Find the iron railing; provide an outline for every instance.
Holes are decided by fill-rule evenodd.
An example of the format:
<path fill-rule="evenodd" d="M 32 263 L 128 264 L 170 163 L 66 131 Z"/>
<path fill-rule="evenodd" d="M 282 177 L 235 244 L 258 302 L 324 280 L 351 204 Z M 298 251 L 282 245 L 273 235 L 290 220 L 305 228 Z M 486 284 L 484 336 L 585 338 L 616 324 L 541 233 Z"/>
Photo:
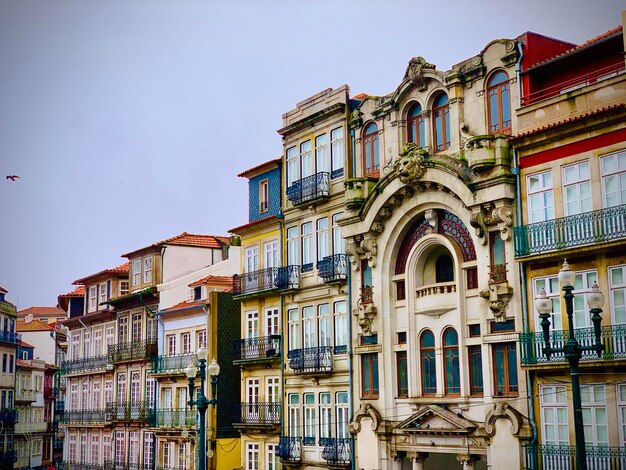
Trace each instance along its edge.
<path fill-rule="evenodd" d="M 178 409 L 156 409 L 151 418 L 151 426 L 163 428 L 194 427 L 196 423 L 196 411 L 186 408 Z"/>
<path fill-rule="evenodd" d="M 107 403 L 106 408 L 106 413 L 107 421 L 148 421 L 152 414 L 151 402 L 147 401 L 126 401 L 120 402 Z"/>
<path fill-rule="evenodd" d="M 279 444 L 277 450 L 277 454 L 280 458 L 282 462 L 287 462 L 296 463 L 301 461 L 302 457 L 302 439 L 299 437 L 293 437 L 281 436 L 279 440 Z"/>
<path fill-rule="evenodd" d="M 323 258 L 322 260 L 318 261 L 317 266 L 318 273 L 325 283 L 330 283 L 340 281 L 346 281 L 348 273 L 348 265 L 347 256 L 344 254 L 335 254 Z"/>
<path fill-rule="evenodd" d="M 59 470 L 105 470 L 105 466 L 102 464 L 96 464 L 84 462 L 68 461 L 63 461 L 56 464 L 56 469 Z"/>
<path fill-rule="evenodd" d="M 494 264 L 496 265 L 491 265 L 490 270 L 490 274 L 491 282 L 498 283 L 502 283 L 507 281 L 507 273 L 506 264 Z"/>
<path fill-rule="evenodd" d="M 582 351 L 581 361 L 626 359 L 626 325 L 611 325 L 601 327 L 601 338 L 605 348 L 600 359 L 594 350 Z M 549 358 L 544 354 L 543 349 L 545 344 L 542 332 L 519 333 L 519 338 L 521 353 L 521 365 L 531 365 L 551 363 L 565 363 L 567 360 L 564 352 L 552 353 Z M 593 327 L 574 329 L 574 335 L 582 347 L 595 345 L 595 336 Z M 550 335 L 552 348 L 562 348 L 566 345 L 569 335 L 569 330 L 552 330 Z"/>
<path fill-rule="evenodd" d="M 21 340 L 21 334 L 10 331 L 3 330 L 1 331 L 0 332 L 0 342 L 14 344 Z"/>
<path fill-rule="evenodd" d="M 147 340 L 145 341 L 136 341 L 126 342 L 110 345 L 108 347 L 108 362 L 111 363 L 127 361 L 133 360 L 150 359 L 157 354 L 157 344 L 156 340 Z"/>
<path fill-rule="evenodd" d="M 515 250 L 515 256 L 522 256 L 590 244 L 595 244 L 625 238 L 626 234 L 626 205 L 621 205 L 598 210 L 516 227 L 514 228 Z"/>
<path fill-rule="evenodd" d="M 5 411 L 0 411 L 0 422 L 4 425 L 11 425 L 17 422 L 18 422 L 18 412 L 14 410 L 3 410 Z"/>
<path fill-rule="evenodd" d="M 106 369 L 108 362 L 108 355 L 101 355 L 99 356 L 95 356 L 63 361 L 61 364 L 61 370 L 63 374 L 69 374 L 77 372 L 88 371 L 99 369 Z"/>
<path fill-rule="evenodd" d="M 278 268 L 277 276 L 275 281 L 276 287 L 280 290 L 300 289 L 300 266 L 296 265 L 289 265 L 287 266 Z"/>
<path fill-rule="evenodd" d="M 196 353 L 185 353 L 187 354 L 167 355 L 156 356 L 152 358 L 152 372 L 155 373 L 176 373 L 174 372 L 184 373 L 184 370 L 190 363 L 197 364 L 198 362 Z"/>
<path fill-rule="evenodd" d="M 82 409 L 80 410 L 63 411 L 58 417 L 60 422 L 64 424 L 97 424 L 109 421 L 108 417 L 104 409 Z"/>
<path fill-rule="evenodd" d="M 144 464 L 134 463 L 118 462 L 111 460 L 105 460 L 104 467 L 103 465 L 103 470 L 153 470 L 154 466 L 153 464 Z"/>
<path fill-rule="evenodd" d="M 271 359 L 280 357 L 280 351 L 281 335 L 270 335 L 268 336 L 258 337 L 235 340 L 233 344 L 234 348 L 234 355 L 233 360 L 237 361 L 241 361 L 265 359 Z"/>
<path fill-rule="evenodd" d="M 268 403 L 254 402 L 242 403 L 240 405 L 236 405 L 234 410 L 235 414 L 232 422 L 250 425 L 275 425 L 280 424 L 282 405 L 280 402 L 270 402 Z"/>
<path fill-rule="evenodd" d="M 525 461 L 524 470 L 568 470 L 576 468 L 576 447 L 567 445 L 524 445 Z M 626 468 L 626 448 L 622 447 L 594 446 L 586 446 L 585 450 L 586 456 L 587 466 L 589 470 L 617 470 Z"/>
<path fill-rule="evenodd" d="M 319 172 L 315 174 L 293 182 L 292 185 L 287 188 L 287 198 L 291 201 L 293 205 L 296 205 L 320 198 L 329 196 L 330 192 L 330 172 Z"/>
<path fill-rule="evenodd" d="M 320 444 L 325 445 L 321 455 L 323 459 L 327 461 L 329 465 L 336 466 L 350 466 L 351 462 L 351 457 L 350 438 L 325 438 L 320 440 Z"/>
<path fill-rule="evenodd" d="M 333 368 L 332 351 L 332 346 L 323 346 L 321 347 L 315 347 L 299 349 L 295 349 L 288 352 L 289 366 L 296 373 L 311 373 L 332 372 Z"/>
<path fill-rule="evenodd" d="M 233 293 L 236 295 L 247 295 L 272 290 L 276 288 L 275 280 L 277 275 L 278 268 L 273 267 L 245 273 L 233 276 Z"/>

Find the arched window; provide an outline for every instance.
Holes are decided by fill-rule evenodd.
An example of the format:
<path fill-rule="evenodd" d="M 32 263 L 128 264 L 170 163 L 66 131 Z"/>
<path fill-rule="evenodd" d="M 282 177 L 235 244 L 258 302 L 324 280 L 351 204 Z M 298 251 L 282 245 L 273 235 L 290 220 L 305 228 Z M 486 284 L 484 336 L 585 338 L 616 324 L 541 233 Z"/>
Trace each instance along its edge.
<path fill-rule="evenodd" d="M 422 395 L 424 396 L 435 395 L 437 390 L 436 381 L 435 348 L 434 334 L 429 330 L 427 330 L 422 333 L 420 341 L 420 349 L 422 381 Z"/>
<path fill-rule="evenodd" d="M 433 122 L 435 147 L 436 151 L 442 151 L 448 149 L 450 145 L 450 123 L 448 99 L 447 95 L 442 93 L 435 100 L 433 106 Z"/>
<path fill-rule="evenodd" d="M 459 359 L 458 336 L 456 331 L 452 328 L 448 328 L 444 333 L 443 342 L 444 363 L 445 385 L 445 391 L 446 395 L 460 395 L 460 378 Z"/>
<path fill-rule="evenodd" d="M 489 129 L 489 133 L 504 133 L 509 134 L 511 131 L 511 115 L 510 96 L 509 77 L 505 72 L 501 71 L 493 75 L 489 80 L 487 93 L 488 97 Z"/>
<path fill-rule="evenodd" d="M 376 123 L 370 123 L 365 129 L 363 139 L 363 162 L 364 172 L 366 177 L 379 177 L 379 152 L 378 129 Z"/>
<path fill-rule="evenodd" d="M 449 282 L 454 281 L 454 275 L 452 258 L 448 255 L 442 255 L 437 258 L 435 267 L 436 269 L 436 283 Z"/>
<path fill-rule="evenodd" d="M 424 116 L 420 104 L 416 104 L 411 107 L 407 116 L 408 141 L 416 144 L 421 147 L 425 147 L 425 127 Z"/>

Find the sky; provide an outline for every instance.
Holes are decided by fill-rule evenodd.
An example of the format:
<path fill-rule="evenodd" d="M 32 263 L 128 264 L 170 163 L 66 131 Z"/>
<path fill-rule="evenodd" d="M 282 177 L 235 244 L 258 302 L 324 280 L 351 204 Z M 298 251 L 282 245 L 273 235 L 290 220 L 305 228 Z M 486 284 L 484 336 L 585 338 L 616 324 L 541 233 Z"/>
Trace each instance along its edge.
<path fill-rule="evenodd" d="M 282 116 L 300 101 L 326 88 L 349 84 L 352 96 L 362 92 L 374 95 L 387 95 L 400 84 L 410 57 L 422 56 L 442 71 L 480 52 L 490 40 L 532 31 L 578 44 L 619 24 L 624 2 L 609 0 L 496 1 L 302 0 L 201 0 L 75 0 L 0 0 L 0 285 L 9 291 L 8 298 L 20 308 L 56 305 L 57 295 L 71 291 L 73 280 L 125 262 L 119 255 L 183 232 L 221 235 L 247 221 L 247 180 L 236 177 L 239 172 L 281 155 Z M 6 180 L 5 175 L 20 175 L 16 181 Z"/>

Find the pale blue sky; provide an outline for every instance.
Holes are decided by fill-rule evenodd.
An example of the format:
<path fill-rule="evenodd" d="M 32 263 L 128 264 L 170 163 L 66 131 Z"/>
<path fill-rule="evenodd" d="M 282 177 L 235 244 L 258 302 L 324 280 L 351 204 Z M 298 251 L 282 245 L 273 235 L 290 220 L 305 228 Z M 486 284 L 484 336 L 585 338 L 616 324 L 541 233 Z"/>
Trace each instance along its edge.
<path fill-rule="evenodd" d="M 0 237 L 0 285 L 9 290 L 9 299 L 23 308 L 35 305 L 56 305 L 56 295 L 69 291 L 73 280 L 123 262 L 118 255 L 182 232 L 220 234 L 247 221 L 247 185 L 236 173 L 281 154 L 281 115 L 301 100 L 327 87 L 349 84 L 352 93 L 389 94 L 400 82 L 409 59 L 420 54 L 442 70 L 479 52 L 492 38 L 513 38 L 528 30 L 578 43 L 618 25 L 624 2 L 579 0 L 495 2 L 364 1 L 181 0 L 177 1 L 141 0 L 60 1 L 0 0 L 0 199 L 2 210 Z M 14 183 L 4 178 L 13 173 L 22 177 Z"/>

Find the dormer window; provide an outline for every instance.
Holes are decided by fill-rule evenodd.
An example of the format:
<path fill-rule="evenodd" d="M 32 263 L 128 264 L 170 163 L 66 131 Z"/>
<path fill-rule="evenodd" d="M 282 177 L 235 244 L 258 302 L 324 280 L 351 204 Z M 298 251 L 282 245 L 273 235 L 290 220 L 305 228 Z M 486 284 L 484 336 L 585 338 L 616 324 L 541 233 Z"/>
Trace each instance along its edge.
<path fill-rule="evenodd" d="M 96 286 L 93 286 L 89 288 L 89 311 L 95 311 L 97 308 L 97 293 Z"/>
<path fill-rule="evenodd" d="M 202 299 L 202 286 L 198 286 L 194 288 L 194 301 L 197 301 Z"/>
<path fill-rule="evenodd" d="M 144 283 L 150 283 L 152 280 L 152 257 L 150 256 L 145 258 L 144 259 Z"/>
<path fill-rule="evenodd" d="M 98 287 L 99 301 L 100 305 L 101 304 L 107 301 L 107 284 L 106 282 L 104 283 L 100 283 Z"/>
<path fill-rule="evenodd" d="M 141 284 L 141 260 L 134 260 L 133 262 L 133 266 L 132 271 L 133 275 L 132 280 L 133 278 L 133 286 L 136 286 Z"/>
<path fill-rule="evenodd" d="M 268 179 L 263 179 L 259 184 L 259 212 L 262 213 L 269 211 L 269 184 Z"/>
<path fill-rule="evenodd" d="M 119 291 L 119 295 L 122 296 L 127 295 L 129 292 L 129 281 L 127 280 L 121 280 L 120 283 Z"/>

